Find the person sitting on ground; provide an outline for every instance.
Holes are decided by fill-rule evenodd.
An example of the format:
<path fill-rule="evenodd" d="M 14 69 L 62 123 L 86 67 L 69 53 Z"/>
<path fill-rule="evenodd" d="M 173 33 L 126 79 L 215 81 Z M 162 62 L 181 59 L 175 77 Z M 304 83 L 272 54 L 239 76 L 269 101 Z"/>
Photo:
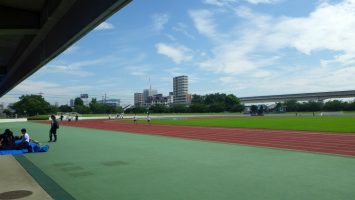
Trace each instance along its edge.
<path fill-rule="evenodd" d="M 3 149 L 4 134 L 0 134 L 0 150 Z"/>
<path fill-rule="evenodd" d="M 21 130 L 22 135 L 21 140 L 21 142 L 17 145 L 17 149 L 28 149 L 29 152 L 32 152 L 32 149 L 30 145 L 29 146 L 30 139 L 31 141 L 29 134 L 28 134 L 26 129 L 24 128 L 22 129 Z"/>
<path fill-rule="evenodd" d="M 2 137 L 1 141 L 2 140 L 0 145 L 2 149 L 7 150 L 15 149 L 15 136 L 14 138 L 13 133 L 10 129 L 6 129 L 4 133 L 3 132 Z"/>

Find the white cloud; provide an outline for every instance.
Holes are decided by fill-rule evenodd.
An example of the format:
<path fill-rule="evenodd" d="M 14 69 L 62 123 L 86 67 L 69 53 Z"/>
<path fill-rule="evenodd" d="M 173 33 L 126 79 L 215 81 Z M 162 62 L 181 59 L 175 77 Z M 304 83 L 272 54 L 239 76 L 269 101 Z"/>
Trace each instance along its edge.
<path fill-rule="evenodd" d="M 110 23 L 106 22 L 104 22 L 102 23 L 95 28 L 94 30 L 107 30 L 114 29 L 114 25 Z"/>
<path fill-rule="evenodd" d="M 311 13 L 306 17 L 281 17 L 277 18 L 267 15 L 254 12 L 248 8 L 244 7 L 238 7 L 235 12 L 239 18 L 245 20 L 242 26 L 235 24 L 231 30 L 223 32 L 217 30 L 214 14 L 208 10 L 190 11 L 190 15 L 194 23 L 197 30 L 203 35 L 215 42 L 211 57 L 199 64 L 200 68 L 220 73 L 227 73 L 240 74 L 247 73 L 254 70 L 262 70 L 265 72 L 277 62 L 281 55 L 283 49 L 290 48 L 294 49 L 306 55 L 310 55 L 314 52 L 321 50 L 333 51 L 336 54 L 333 59 L 324 60 L 323 63 L 329 63 L 340 62 L 343 64 L 353 64 L 355 60 L 355 37 L 352 36 L 355 31 L 355 0 L 346 0 L 337 4 L 322 3 Z"/>
<path fill-rule="evenodd" d="M 182 45 L 177 44 L 171 45 L 163 43 L 158 43 L 157 45 L 156 43 L 157 52 L 170 58 L 176 63 L 178 64 L 184 61 L 188 61 L 192 59 L 191 50 L 186 47 Z"/>
<path fill-rule="evenodd" d="M 148 65 L 141 65 L 137 66 L 138 65 L 134 66 L 127 66 L 126 69 L 127 70 L 130 72 L 128 73 L 134 76 L 139 76 L 146 77 L 148 76 L 150 71 L 151 71 L 151 67 Z"/>
<path fill-rule="evenodd" d="M 153 29 L 158 32 L 162 31 L 164 28 L 165 24 L 167 24 L 169 20 L 169 15 L 165 13 L 161 14 L 155 14 L 152 16 L 153 22 Z"/>
<path fill-rule="evenodd" d="M 225 14 L 206 10 L 190 11 L 190 15 L 199 33 L 211 40 L 213 46 L 204 58 L 198 65 L 201 69 L 217 73 L 221 76 L 218 80 L 228 91 L 237 90 L 243 96 L 289 93 L 346 90 L 353 89 L 355 68 L 355 36 L 355 0 L 346 0 L 336 3 L 329 3 L 329 1 L 321 1 L 317 7 L 306 17 L 274 17 L 270 15 L 256 12 L 247 7 L 237 7 L 233 9 L 236 16 L 236 24 L 231 24 L 229 30 L 219 30 L 216 24 L 220 21 L 219 14 Z M 298 66 L 299 62 L 283 63 L 295 55 L 300 59 L 304 58 L 313 62 L 320 56 L 318 63 L 307 66 Z M 270 0 L 262 3 L 272 3 Z"/>
<path fill-rule="evenodd" d="M 39 74 L 44 73 L 42 74 L 51 73 L 57 73 L 76 76 L 82 77 L 86 77 L 94 75 L 94 73 L 89 71 L 86 69 L 84 69 L 84 67 L 95 66 L 101 66 L 108 63 L 113 62 L 113 59 L 110 57 L 102 57 L 102 58 L 91 60 L 86 60 L 75 62 L 70 63 L 62 62 L 61 61 L 51 64 L 49 64 L 43 67 L 38 73 Z"/>
<path fill-rule="evenodd" d="M 259 23 L 249 27 L 250 31 L 255 31 L 261 33 L 260 41 L 263 45 L 262 46 L 269 49 L 278 50 L 285 48 L 293 48 L 307 55 L 310 55 L 314 52 L 321 50 L 327 50 L 339 53 L 334 58 L 336 61 L 349 64 L 354 62 L 355 56 L 355 37 L 353 37 L 353 33 L 355 33 L 355 0 L 346 0 L 337 4 L 322 3 L 311 13 L 306 17 L 292 18 L 288 17 L 278 18 L 273 18 L 269 16 L 256 14 L 252 14 L 246 17 L 246 20 L 250 20 L 253 22 L 259 21 Z M 261 20 L 262 25 L 259 25 Z"/>
<path fill-rule="evenodd" d="M 235 3 L 242 3 L 240 2 L 245 1 L 251 4 L 256 4 L 254 5 L 261 4 L 273 4 L 278 3 L 284 0 L 204 0 L 203 2 L 206 4 L 213 5 L 219 7 L 234 7 L 232 6 L 237 4 Z"/>
<path fill-rule="evenodd" d="M 245 0 L 248 2 L 252 4 L 273 4 L 278 3 L 282 0 Z"/>
<path fill-rule="evenodd" d="M 38 73 L 58 73 L 70 75 L 82 77 L 85 77 L 90 76 L 95 74 L 84 70 L 83 70 L 79 67 L 77 67 L 65 64 L 57 64 L 55 65 L 50 65 L 46 67 L 45 67 Z"/>
<path fill-rule="evenodd" d="M 193 21 L 195 26 L 199 33 L 206 36 L 212 38 L 216 38 L 217 36 L 221 36 L 217 33 L 216 29 L 216 25 L 213 19 L 214 13 L 208 10 L 192 10 L 194 11 L 190 11 L 189 14 Z"/>
<path fill-rule="evenodd" d="M 177 25 L 173 27 L 173 29 L 174 31 L 182 33 L 182 34 L 191 39 L 195 39 L 195 37 L 187 31 L 187 25 L 183 23 L 178 23 Z"/>
<path fill-rule="evenodd" d="M 11 92 L 5 95 L 1 100 L 7 103 L 12 103 L 18 101 L 18 97 L 22 95 L 31 94 L 37 94 L 42 93 L 42 96 L 48 101 L 53 102 L 51 103 L 58 102 L 62 104 L 67 103 L 69 99 L 75 97 L 79 94 L 87 91 L 90 87 L 86 85 L 63 85 L 51 82 L 45 81 L 26 80 L 14 88 Z"/>
<path fill-rule="evenodd" d="M 222 7 L 230 5 L 232 3 L 234 3 L 238 1 L 236 0 L 204 0 L 203 2 L 207 4 L 214 5 L 220 7 Z"/>

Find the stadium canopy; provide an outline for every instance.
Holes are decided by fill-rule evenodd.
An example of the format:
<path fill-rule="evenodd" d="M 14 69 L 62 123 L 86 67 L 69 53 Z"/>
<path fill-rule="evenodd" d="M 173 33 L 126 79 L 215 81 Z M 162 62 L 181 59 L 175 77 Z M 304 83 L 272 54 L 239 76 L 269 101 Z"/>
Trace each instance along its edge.
<path fill-rule="evenodd" d="M 9 91 L 66 49 L 75 42 L 110 16 L 129 3 L 132 0 L 0 0 L 0 97 Z"/>

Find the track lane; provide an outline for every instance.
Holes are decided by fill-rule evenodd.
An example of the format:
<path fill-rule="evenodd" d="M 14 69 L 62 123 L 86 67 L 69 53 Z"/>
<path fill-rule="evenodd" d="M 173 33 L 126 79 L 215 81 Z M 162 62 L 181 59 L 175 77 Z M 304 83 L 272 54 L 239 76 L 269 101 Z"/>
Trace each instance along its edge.
<path fill-rule="evenodd" d="M 119 122 L 119 123 L 112 120 L 83 120 L 76 122 L 61 122 L 61 125 L 108 130 L 130 132 L 135 133 L 166 136 L 175 137 L 198 140 L 216 141 L 221 142 L 242 144 L 256 146 L 305 151 L 340 155 L 351 156 L 355 156 L 355 134 L 347 133 L 315 132 L 298 131 L 276 130 L 261 129 L 239 128 L 204 127 L 188 126 L 158 125 L 138 124 Z"/>

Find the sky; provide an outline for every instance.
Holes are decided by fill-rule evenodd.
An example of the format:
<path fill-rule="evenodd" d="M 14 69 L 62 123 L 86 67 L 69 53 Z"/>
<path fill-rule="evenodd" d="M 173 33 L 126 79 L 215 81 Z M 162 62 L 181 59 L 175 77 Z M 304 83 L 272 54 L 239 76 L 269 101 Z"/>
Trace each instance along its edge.
<path fill-rule="evenodd" d="M 132 2 L 97 27 L 0 99 L 3 104 L 18 101 L 18 97 L 23 94 L 42 94 L 50 103 L 68 104 L 69 100 L 83 93 L 88 93 L 90 98 L 101 98 L 106 94 L 108 98 L 119 98 L 123 104 L 129 104 L 133 102 L 135 92 L 140 92 L 149 87 L 149 77 L 153 89 L 165 95 L 172 90 L 174 76 L 189 75 L 189 92 L 193 94 L 225 93 L 234 94 L 239 97 L 310 92 L 353 90 L 355 83 L 355 0 L 178 0 L 133 0 Z"/>

